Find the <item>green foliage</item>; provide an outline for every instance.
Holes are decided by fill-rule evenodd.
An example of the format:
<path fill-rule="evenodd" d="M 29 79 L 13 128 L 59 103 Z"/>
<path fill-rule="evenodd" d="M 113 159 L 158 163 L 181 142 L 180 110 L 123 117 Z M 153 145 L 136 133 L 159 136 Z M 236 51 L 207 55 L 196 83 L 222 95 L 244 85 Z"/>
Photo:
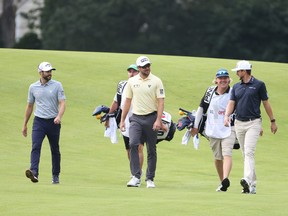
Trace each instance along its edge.
<path fill-rule="evenodd" d="M 230 29 L 230 33 L 236 36 L 227 38 L 227 46 L 222 47 L 222 57 L 229 57 L 229 52 L 234 51 L 233 58 L 243 58 L 243 56 L 249 59 L 256 59 L 268 61 L 282 61 L 286 62 L 285 58 L 287 58 L 288 50 L 287 43 L 283 43 L 285 38 L 288 36 L 288 9 L 287 11 L 288 2 L 283 0 L 273 1 L 262 1 L 257 0 L 253 1 L 244 1 L 240 4 L 237 4 L 234 9 L 234 14 L 230 16 L 230 20 L 231 24 Z M 236 10 L 239 13 L 235 13 Z"/>
<path fill-rule="evenodd" d="M 28 32 L 30 33 L 26 33 L 14 46 L 14 48 L 29 49 L 40 49 L 42 48 L 42 44 L 40 39 L 39 39 L 37 34 L 33 32 Z"/>
<path fill-rule="evenodd" d="M 192 1 L 188 0 L 168 0 L 164 1 L 150 0 L 143 1 L 137 0 L 132 1 L 124 0 L 107 0 L 103 1 L 83 0 L 66 1 L 46 0 L 42 16 L 43 45 L 45 49 L 76 50 L 99 51 L 135 53 L 147 53 L 212 57 L 246 59 L 287 62 L 288 48 L 286 41 L 288 34 L 288 2 L 284 0 L 267 1 L 254 0 L 248 1 L 240 0 L 209 0 L 205 1 L 199 0 Z"/>

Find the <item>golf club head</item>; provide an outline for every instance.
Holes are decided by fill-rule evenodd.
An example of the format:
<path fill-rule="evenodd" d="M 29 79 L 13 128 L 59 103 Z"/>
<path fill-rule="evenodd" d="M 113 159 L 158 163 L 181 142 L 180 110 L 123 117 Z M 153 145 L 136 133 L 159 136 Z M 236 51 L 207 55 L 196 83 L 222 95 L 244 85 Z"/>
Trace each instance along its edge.
<path fill-rule="evenodd" d="M 184 117 L 183 117 L 180 119 L 178 121 L 176 125 L 177 129 L 180 131 L 187 127 L 192 123 L 190 119 L 186 116 Z"/>
<path fill-rule="evenodd" d="M 103 112 L 104 113 L 108 113 L 110 109 L 110 108 L 104 105 L 100 105 L 96 107 L 92 114 L 92 116 L 95 116 L 101 114 Z"/>

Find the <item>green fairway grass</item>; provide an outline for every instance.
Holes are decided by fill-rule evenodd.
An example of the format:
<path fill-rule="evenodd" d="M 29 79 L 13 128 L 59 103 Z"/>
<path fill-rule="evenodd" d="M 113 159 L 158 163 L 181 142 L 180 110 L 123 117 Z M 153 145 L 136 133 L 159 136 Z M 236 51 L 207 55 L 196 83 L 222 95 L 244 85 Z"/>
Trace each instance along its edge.
<path fill-rule="evenodd" d="M 0 49 L 0 75 L 1 109 L 0 140 L 1 144 L 0 157 L 0 216 L 95 216 L 139 216 L 176 216 L 189 215 L 206 216 L 281 215 L 287 215 L 286 204 L 288 200 L 288 155 L 287 92 L 288 64 L 251 61 L 253 68 L 252 75 L 266 83 L 271 103 L 278 127 L 278 131 L 274 136 L 270 131 L 270 122 L 264 109 L 262 109 L 264 135 L 259 140 L 256 153 L 256 166 L 258 182 L 256 195 L 242 194 L 239 182 L 243 174 L 243 162 L 240 150 L 235 150 L 233 154 L 233 168 L 230 176 L 231 186 L 225 194 L 215 192 L 219 182 L 214 165 L 212 154 L 207 141 L 200 137 L 200 150 L 194 150 L 192 139 L 187 146 L 180 143 L 185 130 L 176 132 L 174 138 L 171 142 L 164 141 L 158 144 L 158 160 L 155 181 L 156 189 L 147 189 L 143 177 L 141 188 L 127 188 L 126 184 L 130 177 L 129 166 L 122 138 L 119 134 L 119 144 L 112 144 L 108 138 L 104 138 L 104 127 L 92 114 L 95 107 L 102 104 L 110 106 L 116 90 L 116 86 L 119 81 L 127 78 L 126 67 L 135 62 L 139 54 L 51 51 Z M 31 134 L 32 118 L 29 122 L 27 139 L 21 133 L 29 85 L 39 79 L 37 65 L 43 61 L 49 61 L 57 70 L 53 72 L 53 78 L 62 82 L 67 99 L 67 107 L 62 121 L 61 138 L 62 168 L 59 185 L 51 185 L 51 159 L 49 145 L 46 138 L 43 144 L 40 166 L 39 183 L 34 184 L 23 174 L 29 166 L 31 146 Z M 220 68 L 233 69 L 237 60 L 152 55 L 146 54 L 152 62 L 152 72 L 163 80 L 166 92 L 165 110 L 171 114 L 175 123 L 180 117 L 178 111 L 179 107 L 190 110 L 197 109 L 202 96 L 214 78 L 216 71 Z M 239 82 L 235 72 L 230 72 L 233 83 Z M 145 157 L 144 171 L 147 166 Z"/>

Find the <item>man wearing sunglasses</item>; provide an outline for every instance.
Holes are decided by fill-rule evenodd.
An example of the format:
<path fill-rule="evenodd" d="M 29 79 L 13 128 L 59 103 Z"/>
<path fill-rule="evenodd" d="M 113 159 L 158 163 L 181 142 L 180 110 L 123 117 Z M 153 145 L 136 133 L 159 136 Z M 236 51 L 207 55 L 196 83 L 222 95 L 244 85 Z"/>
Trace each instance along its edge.
<path fill-rule="evenodd" d="M 251 75 L 252 69 L 252 65 L 247 60 L 242 60 L 237 63 L 236 68 L 232 69 L 232 71 L 236 71 L 238 77 L 241 80 L 233 86 L 230 99 L 226 111 L 224 121 L 225 126 L 228 126 L 230 121 L 230 116 L 234 110 L 236 115 L 235 128 L 236 133 L 244 158 L 244 175 L 240 182 L 240 183 L 243 188 L 242 193 L 256 194 L 256 183 L 255 158 L 256 145 L 259 137 L 262 133 L 262 121 L 260 107 L 262 100 L 262 103 L 271 123 L 271 131 L 274 135 L 277 131 L 276 121 L 273 114 L 272 109 L 268 100 L 268 96 L 265 83 L 257 79 Z"/>
<path fill-rule="evenodd" d="M 147 154 L 146 187 L 149 188 L 155 188 L 154 180 L 156 168 L 157 158 L 156 144 L 157 142 L 157 131 L 163 128 L 162 122 L 161 118 L 164 110 L 164 101 L 165 95 L 163 83 L 160 78 L 151 73 L 151 63 L 148 57 L 144 56 L 139 56 L 136 61 L 136 65 L 138 66 L 139 74 L 133 77 L 128 80 L 125 92 L 126 96 L 126 100 L 123 109 L 120 124 L 120 128 L 122 131 L 126 131 L 125 124 L 125 119 L 132 103 L 132 112 L 133 114 L 130 118 L 130 123 L 129 134 L 131 151 L 130 152 L 130 168 L 133 176 L 127 184 L 128 187 L 139 187 L 141 183 L 141 171 L 139 163 L 138 147 L 141 142 L 146 142 Z"/>

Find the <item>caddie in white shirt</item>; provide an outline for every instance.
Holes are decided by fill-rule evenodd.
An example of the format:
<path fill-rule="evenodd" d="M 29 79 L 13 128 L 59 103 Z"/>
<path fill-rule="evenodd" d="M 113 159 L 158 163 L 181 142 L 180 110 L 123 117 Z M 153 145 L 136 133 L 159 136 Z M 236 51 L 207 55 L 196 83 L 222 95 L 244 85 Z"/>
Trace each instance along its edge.
<path fill-rule="evenodd" d="M 228 127 L 224 127 L 224 120 L 226 108 L 227 104 L 230 99 L 231 89 L 229 85 L 231 81 L 228 71 L 225 69 L 221 69 L 217 71 L 216 76 L 214 82 L 217 86 L 209 89 L 213 89 L 212 94 L 210 101 L 207 101 L 205 97 L 206 93 L 204 95 L 197 110 L 195 120 L 194 127 L 192 130 L 192 136 L 195 136 L 198 132 L 199 123 L 201 119 L 203 114 L 207 113 L 207 119 L 205 125 L 205 133 L 209 138 L 210 146 L 214 156 L 214 161 L 217 172 L 221 183 L 216 190 L 218 192 L 225 192 L 230 185 L 230 182 L 228 178 L 231 171 L 232 165 L 232 152 L 236 137 L 234 126 L 234 121 L 231 121 L 231 125 Z"/>

